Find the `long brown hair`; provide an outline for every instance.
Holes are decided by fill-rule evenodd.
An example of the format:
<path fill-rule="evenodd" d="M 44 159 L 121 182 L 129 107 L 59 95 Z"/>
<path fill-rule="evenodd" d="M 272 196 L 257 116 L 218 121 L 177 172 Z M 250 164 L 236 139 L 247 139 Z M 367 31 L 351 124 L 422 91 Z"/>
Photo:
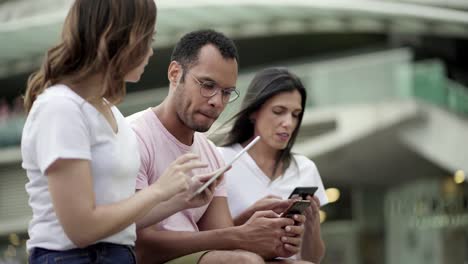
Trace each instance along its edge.
<path fill-rule="evenodd" d="M 75 82 L 94 74 L 99 73 L 103 75 L 103 83 L 100 95 L 113 104 L 119 103 L 126 94 L 124 76 L 143 62 L 151 44 L 156 20 L 156 6 L 153 0 L 75 0 L 67 16 L 64 24 L 60 43 L 48 50 L 40 69 L 29 77 L 26 92 L 24 98 L 24 105 L 27 112 L 31 109 L 33 102 L 47 87 L 56 84 L 65 79 Z"/>
<path fill-rule="evenodd" d="M 227 121 L 225 125 L 232 122 L 233 124 L 224 141 L 223 146 L 229 146 L 237 143 L 241 144 L 252 138 L 254 134 L 254 125 L 250 119 L 251 114 L 256 112 L 271 98 L 278 94 L 285 92 L 289 92 L 297 90 L 301 96 L 301 104 L 303 111 L 299 114 L 297 126 L 293 132 L 289 141 L 285 149 L 281 150 L 278 154 L 273 171 L 274 176 L 281 161 L 283 164 L 283 169 L 282 174 L 288 168 L 291 162 L 292 158 L 291 150 L 294 144 L 301 125 L 307 99 L 307 93 L 305 88 L 299 77 L 289 71 L 285 68 L 277 67 L 263 69 L 257 73 L 251 82 L 247 90 L 239 112 Z"/>

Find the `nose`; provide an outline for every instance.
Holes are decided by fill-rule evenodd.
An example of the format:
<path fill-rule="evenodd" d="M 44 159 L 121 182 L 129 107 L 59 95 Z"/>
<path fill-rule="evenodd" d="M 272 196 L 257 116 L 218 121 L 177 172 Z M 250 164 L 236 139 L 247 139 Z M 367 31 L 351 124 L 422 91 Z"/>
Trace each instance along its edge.
<path fill-rule="evenodd" d="M 152 47 L 150 47 L 148 55 L 148 58 L 152 57 L 154 53 L 154 51 Z"/>
<path fill-rule="evenodd" d="M 294 122 L 294 120 L 293 116 L 289 115 L 285 115 L 285 117 L 282 121 L 282 125 L 283 127 L 287 127 L 288 128 L 292 126 Z"/>
<path fill-rule="evenodd" d="M 216 94 L 209 98 L 208 103 L 213 107 L 217 108 L 224 107 L 223 96 L 222 98 L 222 93 L 219 89 Z"/>

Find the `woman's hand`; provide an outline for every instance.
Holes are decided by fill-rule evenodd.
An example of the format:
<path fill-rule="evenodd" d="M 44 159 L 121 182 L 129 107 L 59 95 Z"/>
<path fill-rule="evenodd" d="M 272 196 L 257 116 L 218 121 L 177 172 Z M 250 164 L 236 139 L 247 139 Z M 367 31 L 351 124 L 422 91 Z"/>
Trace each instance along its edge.
<path fill-rule="evenodd" d="M 209 203 L 212 199 L 216 189 L 223 179 L 224 176 L 219 177 L 212 183 L 201 193 L 193 197 L 193 195 L 198 189 L 215 175 L 219 171 L 217 170 L 206 174 L 193 176 L 189 187 L 185 192 L 181 192 L 170 199 L 169 202 L 177 205 L 182 210 L 190 208 L 194 208 L 203 206 Z"/>
<path fill-rule="evenodd" d="M 235 225 L 241 225 L 245 223 L 255 212 L 260 211 L 272 211 L 278 214 L 283 213 L 293 202 L 293 200 L 284 200 L 280 197 L 275 195 L 268 195 L 263 198 L 257 201 L 238 216 L 234 221 Z"/>
<path fill-rule="evenodd" d="M 307 196 L 307 200 L 311 201 L 311 205 L 304 211 L 304 213 L 306 217 L 306 225 L 310 227 L 312 227 L 320 224 L 320 213 L 319 215 L 320 209 L 320 203 L 319 199 L 315 196 L 312 197 L 311 195 Z"/>
<path fill-rule="evenodd" d="M 280 196 L 272 195 L 268 195 L 263 198 L 259 200 L 252 206 L 255 212 L 256 211 L 264 211 L 271 210 L 278 214 L 282 213 L 285 210 L 290 206 L 293 201 L 294 200 L 283 200 Z"/>
<path fill-rule="evenodd" d="M 198 168 L 203 168 L 208 166 L 207 164 L 200 161 L 198 155 L 192 153 L 188 153 L 181 156 L 174 161 L 170 165 L 154 184 L 149 187 L 158 192 L 163 193 L 163 198 L 164 196 L 166 201 L 178 193 L 182 193 L 188 190 L 192 184 L 192 179 L 187 173 L 192 170 Z"/>

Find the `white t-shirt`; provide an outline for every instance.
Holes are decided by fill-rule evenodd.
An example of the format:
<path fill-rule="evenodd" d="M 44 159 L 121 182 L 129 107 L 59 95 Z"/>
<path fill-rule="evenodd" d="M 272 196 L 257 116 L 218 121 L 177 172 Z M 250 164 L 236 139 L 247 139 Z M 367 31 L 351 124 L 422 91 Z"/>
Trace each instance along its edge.
<path fill-rule="evenodd" d="M 29 203 L 33 212 L 33 217 L 29 225 L 28 232 L 30 238 L 27 243 L 28 250 L 38 247 L 54 250 L 66 250 L 76 247 L 65 234 L 55 214 L 48 187 L 48 179 L 45 172 L 52 163 L 61 158 L 72 159 L 84 159 L 90 161 L 95 197 L 97 205 L 109 204 L 124 200 L 135 193 L 135 182 L 140 163 L 139 154 L 136 138 L 133 131 L 117 108 L 113 105 L 112 110 L 119 130 L 115 133 L 105 117 L 95 108 L 85 100 L 65 85 L 55 85 L 45 90 L 35 101 L 26 121 L 23 131 L 21 147 L 23 161 L 21 166 L 26 170 L 29 181 L 26 185 L 26 190 L 29 195 Z M 120 232 L 99 241 L 128 245 L 133 245 L 136 238 L 135 225 L 132 224 Z"/>
<path fill-rule="evenodd" d="M 232 216 L 236 217 L 253 204 L 260 199 L 268 195 L 276 195 L 287 199 L 295 187 L 301 187 L 316 186 L 318 189 L 315 194 L 319 198 L 321 206 L 326 205 L 328 201 L 320 175 L 314 163 L 309 159 L 303 155 L 293 154 L 293 159 L 284 174 L 273 181 L 260 169 L 252 157 L 247 152 L 235 162 L 230 170 L 225 175 L 227 194 L 228 192 L 228 203 Z M 242 150 L 242 146 L 238 143 L 228 147 L 218 147 L 224 158 L 225 162 L 232 160 L 237 153 Z"/>

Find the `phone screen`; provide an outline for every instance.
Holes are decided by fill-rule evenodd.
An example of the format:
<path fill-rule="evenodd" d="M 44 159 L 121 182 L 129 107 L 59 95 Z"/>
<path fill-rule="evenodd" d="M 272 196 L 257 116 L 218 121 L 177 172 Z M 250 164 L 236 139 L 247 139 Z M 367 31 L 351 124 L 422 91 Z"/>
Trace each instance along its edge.
<path fill-rule="evenodd" d="M 287 209 L 280 215 L 283 217 L 291 217 L 294 215 L 298 214 L 302 214 L 304 210 L 310 206 L 311 202 L 308 200 L 298 200 L 300 201 L 296 201 Z"/>

